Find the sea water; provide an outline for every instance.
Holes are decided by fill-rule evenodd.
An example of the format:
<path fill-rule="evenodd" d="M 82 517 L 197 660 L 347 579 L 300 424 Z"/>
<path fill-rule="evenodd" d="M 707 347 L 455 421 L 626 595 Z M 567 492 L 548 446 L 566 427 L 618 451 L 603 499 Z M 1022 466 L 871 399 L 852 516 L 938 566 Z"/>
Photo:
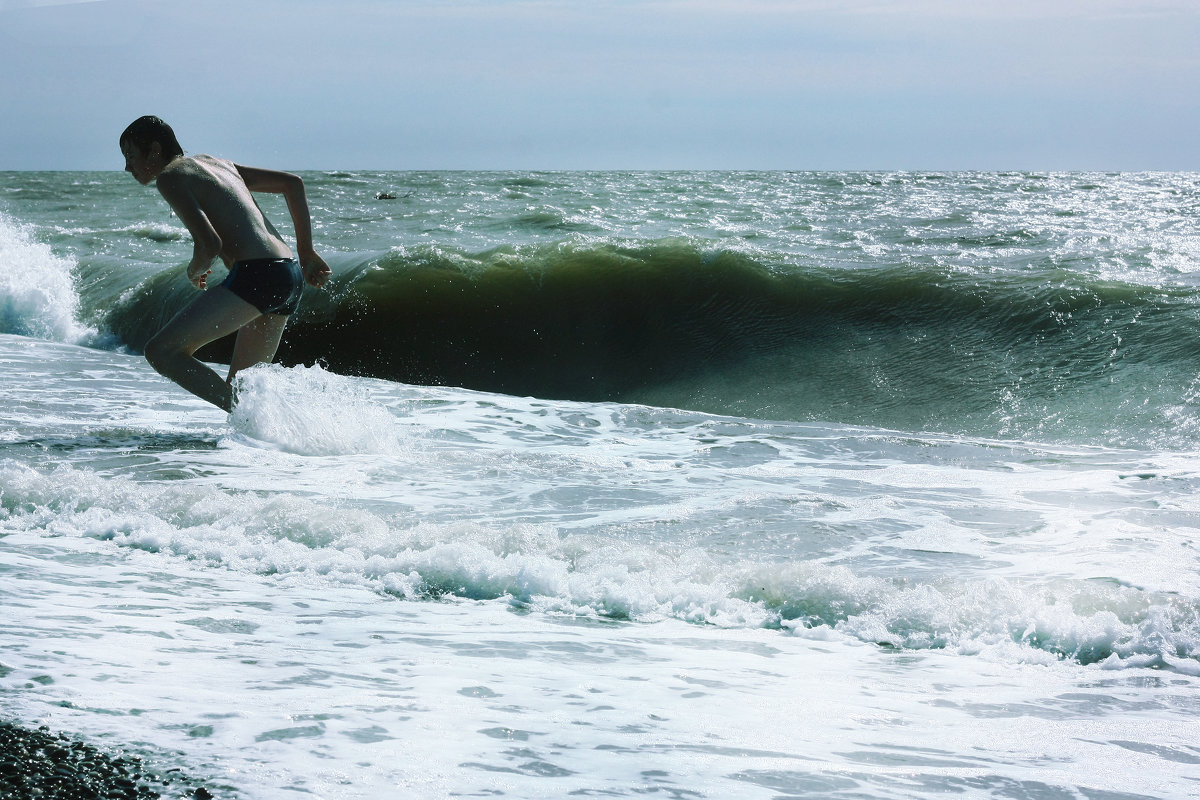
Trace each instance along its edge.
<path fill-rule="evenodd" d="M 183 275 L 191 240 L 158 196 L 118 173 L 4 173 L 0 184 L 0 715 L 140 751 L 204 779 L 217 796 L 351 798 L 493 796 L 833 797 L 1184 798 L 1200 792 L 1200 473 L 1199 176 L 1189 174 L 829 173 L 305 173 L 319 248 L 335 272 L 327 291 L 308 291 L 273 364 L 242 373 L 237 409 L 228 416 L 158 377 L 138 355 L 147 338 L 195 293 Z M 262 197 L 267 215 L 288 222 L 279 198 Z M 200 353 L 219 363 L 228 342 Z"/>

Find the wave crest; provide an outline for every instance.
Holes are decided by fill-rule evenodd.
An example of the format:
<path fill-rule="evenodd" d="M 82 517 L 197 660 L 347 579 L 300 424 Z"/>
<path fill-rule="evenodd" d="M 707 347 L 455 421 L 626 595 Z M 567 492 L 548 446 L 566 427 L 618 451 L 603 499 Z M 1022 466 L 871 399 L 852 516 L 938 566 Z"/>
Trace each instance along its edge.
<path fill-rule="evenodd" d="M 55 255 L 48 246 L 36 241 L 27 228 L 0 214 L 0 333 L 16 334 L 65 343 L 86 343 L 96 338 L 96 331 L 78 322 L 79 302 L 73 274 L 74 262 Z"/>

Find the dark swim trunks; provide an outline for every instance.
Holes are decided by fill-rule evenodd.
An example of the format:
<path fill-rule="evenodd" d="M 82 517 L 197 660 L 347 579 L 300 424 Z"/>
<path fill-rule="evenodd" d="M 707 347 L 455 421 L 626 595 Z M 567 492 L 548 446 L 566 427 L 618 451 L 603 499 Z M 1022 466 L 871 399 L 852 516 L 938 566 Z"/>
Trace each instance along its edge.
<path fill-rule="evenodd" d="M 240 261 L 235 263 L 221 286 L 228 288 L 236 295 L 254 306 L 263 313 L 290 315 L 297 309 L 304 283 L 302 273 L 296 260 L 288 258 L 268 258 Z"/>

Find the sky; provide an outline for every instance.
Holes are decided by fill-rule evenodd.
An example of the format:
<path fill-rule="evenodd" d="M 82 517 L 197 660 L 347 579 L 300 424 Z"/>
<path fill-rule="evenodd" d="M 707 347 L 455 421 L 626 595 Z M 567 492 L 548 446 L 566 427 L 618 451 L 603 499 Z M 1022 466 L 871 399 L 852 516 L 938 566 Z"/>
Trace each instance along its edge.
<path fill-rule="evenodd" d="M 121 169 L 118 135 L 134 117 L 155 113 L 173 125 L 184 149 L 282 169 L 531 169 L 1200 170 L 1200 1 L 1192 0 L 341 0 L 0 0 L 0 169 Z"/>

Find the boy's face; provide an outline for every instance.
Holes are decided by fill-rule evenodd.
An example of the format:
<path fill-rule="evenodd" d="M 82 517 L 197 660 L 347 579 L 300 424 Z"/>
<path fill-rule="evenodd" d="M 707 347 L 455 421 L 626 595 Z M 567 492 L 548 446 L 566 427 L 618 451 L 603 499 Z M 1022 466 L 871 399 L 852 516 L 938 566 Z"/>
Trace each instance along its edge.
<path fill-rule="evenodd" d="M 141 185 L 148 185 L 156 178 L 161 165 L 156 164 L 153 155 L 155 149 L 155 143 L 151 144 L 150 152 L 146 153 L 140 150 L 134 143 L 128 141 L 121 144 L 121 151 L 125 158 L 126 163 L 125 168 Z"/>

